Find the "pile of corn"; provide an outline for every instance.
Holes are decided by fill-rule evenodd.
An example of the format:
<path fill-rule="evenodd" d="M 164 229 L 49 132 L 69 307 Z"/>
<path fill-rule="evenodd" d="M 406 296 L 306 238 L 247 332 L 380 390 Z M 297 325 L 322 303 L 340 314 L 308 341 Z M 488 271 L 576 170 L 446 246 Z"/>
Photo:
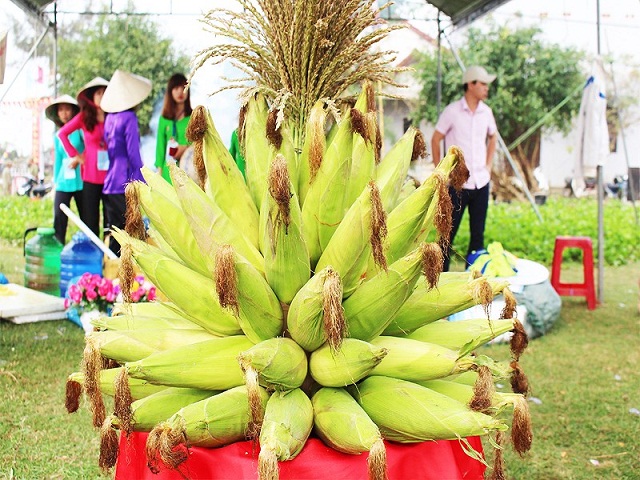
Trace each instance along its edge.
<path fill-rule="evenodd" d="M 173 186 L 151 171 L 143 169 L 145 181 L 128 185 L 127 229 L 114 234 L 123 247 L 121 279 L 125 292 L 135 263 L 170 302 L 122 304 L 112 316 L 95 321 L 96 330 L 87 338 L 82 371 L 71 375 L 67 384 L 67 410 L 76 411 L 83 388 L 101 435 L 100 465 L 107 469 L 117 462 L 118 432 L 150 431 L 146 451 L 150 468 L 180 468 L 189 446 L 217 447 L 249 438 L 259 441 L 259 479 L 278 479 L 278 462 L 295 459 L 312 433 L 337 451 L 353 454 L 368 452 L 370 478 L 386 479 L 385 440 L 399 442 L 458 439 L 470 455 L 484 461 L 465 441 L 467 436 L 488 435 L 497 452 L 493 476 L 501 476 L 503 432 L 510 428 L 513 447 L 521 454 L 529 449 L 532 436 L 526 401 L 527 384 L 517 362 L 528 341 L 521 324 L 513 316 L 516 306 L 505 282 L 463 272 L 442 273 L 441 242 L 449 236 L 451 207 L 446 185 L 461 186 L 468 176 L 462 153 L 453 146 L 428 180 L 409 192 L 404 184 L 410 162 L 425 152 L 420 132 L 412 127 L 382 159 L 372 86 L 366 83 L 354 106 L 345 111 L 339 121 L 329 122 L 327 104 L 318 101 L 308 119 L 303 151 L 296 151 L 286 121 L 258 94 L 243 109 L 240 137 L 246 161 L 246 181 L 222 142 L 206 109 L 194 109 L 188 133 L 195 146 L 200 185 L 176 167 L 171 170 Z M 448 322 L 443 318 L 476 304 L 487 305 L 501 292 L 507 301 L 500 318 Z M 510 330 L 513 361 L 502 363 L 474 353 L 479 346 Z M 515 393 L 497 393 L 493 382 L 509 376 Z M 106 415 L 102 395 L 114 395 L 114 414 Z M 149 217 L 150 229 L 143 229 L 142 215 Z"/>

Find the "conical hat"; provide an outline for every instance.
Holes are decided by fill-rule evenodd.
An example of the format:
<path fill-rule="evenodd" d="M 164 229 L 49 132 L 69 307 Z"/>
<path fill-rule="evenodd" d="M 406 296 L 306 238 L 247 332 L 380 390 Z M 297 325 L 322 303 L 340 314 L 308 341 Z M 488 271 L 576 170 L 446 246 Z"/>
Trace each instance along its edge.
<path fill-rule="evenodd" d="M 76 98 L 80 98 L 81 94 L 87 90 L 97 87 L 108 87 L 109 81 L 101 77 L 95 77 L 83 86 L 81 88 L 78 92 Z"/>
<path fill-rule="evenodd" d="M 122 112 L 131 109 L 145 100 L 152 90 L 152 84 L 149 79 L 127 72 L 120 70 L 116 70 L 110 81 L 101 101 L 101 107 L 103 111 L 110 113 Z"/>
<path fill-rule="evenodd" d="M 45 112 L 46 117 L 55 123 L 60 128 L 63 124 L 58 116 L 57 106 L 61 104 L 67 104 L 71 105 L 75 115 L 79 112 L 79 108 L 77 103 L 75 99 L 69 95 L 66 94 L 56 98 L 50 105 L 46 107 Z"/>

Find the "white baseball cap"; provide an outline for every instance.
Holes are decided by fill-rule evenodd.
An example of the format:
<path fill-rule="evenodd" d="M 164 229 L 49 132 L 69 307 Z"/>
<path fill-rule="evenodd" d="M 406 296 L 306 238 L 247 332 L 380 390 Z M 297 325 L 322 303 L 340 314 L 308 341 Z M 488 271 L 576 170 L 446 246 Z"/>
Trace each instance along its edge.
<path fill-rule="evenodd" d="M 481 66 L 471 66 L 464 71 L 463 78 L 463 85 L 475 81 L 479 81 L 483 83 L 489 84 L 495 80 L 496 75 L 490 74 Z"/>

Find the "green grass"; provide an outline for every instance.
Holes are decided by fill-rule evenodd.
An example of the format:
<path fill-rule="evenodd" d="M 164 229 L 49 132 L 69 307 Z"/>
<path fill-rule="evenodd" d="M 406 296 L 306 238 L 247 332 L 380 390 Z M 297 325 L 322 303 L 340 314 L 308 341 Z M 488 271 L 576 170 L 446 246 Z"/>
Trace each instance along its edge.
<path fill-rule="evenodd" d="M 640 409 L 640 352 L 638 348 L 640 317 L 637 310 L 640 263 L 633 253 L 638 242 L 632 213 L 625 205 L 611 203 L 620 226 L 607 232 L 611 243 L 619 242 L 625 249 L 626 265 L 605 267 L 604 304 L 589 312 L 583 298 L 564 297 L 561 318 L 545 336 L 532 340 L 520 362 L 531 383 L 531 395 L 543 403 L 530 403 L 534 431 L 533 448 L 522 460 L 506 446 L 506 471 L 508 479 L 529 480 L 637 479 L 640 471 L 640 417 L 629 412 L 633 408 Z M 92 427 L 86 403 L 76 414 L 68 415 L 64 408 L 64 386 L 67 375 L 78 370 L 84 344 L 84 333 L 69 321 L 55 321 L 26 325 L 0 322 L 0 479 L 87 479 L 110 478 L 113 474 L 103 474 L 98 467 L 98 432 Z M 503 241 L 491 234 L 488 239 L 502 241 L 507 249 L 533 241 L 539 254 L 552 252 L 554 235 L 563 225 L 569 234 L 591 234 L 595 217 L 594 203 L 583 205 L 559 199 L 557 205 L 550 201 L 541 210 L 553 207 L 558 220 L 540 238 L 536 237 L 539 226 L 535 217 L 527 221 L 527 206 L 493 206 L 487 232 L 506 232 Z M 20 240 L 3 237 L 0 241 L 0 270 L 16 283 L 21 283 L 24 263 Z M 587 230 L 573 231 L 575 213 L 590 208 L 584 215 L 590 218 Z M 483 351 L 496 358 L 509 358 L 506 345 L 495 345 Z M 580 264 L 567 263 L 569 277 L 580 275 Z M 18 232 L 26 226 L 16 221 L 12 231 Z M 594 466 L 590 460 L 597 460 L 600 466 Z"/>

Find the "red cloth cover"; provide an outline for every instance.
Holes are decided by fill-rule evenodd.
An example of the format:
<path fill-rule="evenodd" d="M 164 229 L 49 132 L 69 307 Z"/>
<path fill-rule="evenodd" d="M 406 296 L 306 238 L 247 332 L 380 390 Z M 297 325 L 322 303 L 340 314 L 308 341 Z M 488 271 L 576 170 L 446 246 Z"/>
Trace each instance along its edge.
<path fill-rule="evenodd" d="M 221 448 L 213 449 L 194 447 L 189 449 L 189 459 L 180 466 L 179 471 L 162 468 L 159 474 L 153 474 L 147 466 L 145 451 L 146 433 L 133 433 L 128 440 L 122 434 L 115 476 L 115 480 L 183 480 L 187 478 L 193 480 L 257 480 L 259 447 L 248 441 L 235 443 Z M 389 480 L 483 480 L 485 466 L 465 454 L 458 441 L 438 441 L 410 444 L 386 443 Z M 351 455 L 340 453 L 324 445 L 319 439 L 310 438 L 301 453 L 293 460 L 279 463 L 280 480 L 330 479 L 335 480 L 367 480 L 367 454 Z M 483 452 L 480 437 L 468 437 L 468 441 L 476 451 Z"/>

